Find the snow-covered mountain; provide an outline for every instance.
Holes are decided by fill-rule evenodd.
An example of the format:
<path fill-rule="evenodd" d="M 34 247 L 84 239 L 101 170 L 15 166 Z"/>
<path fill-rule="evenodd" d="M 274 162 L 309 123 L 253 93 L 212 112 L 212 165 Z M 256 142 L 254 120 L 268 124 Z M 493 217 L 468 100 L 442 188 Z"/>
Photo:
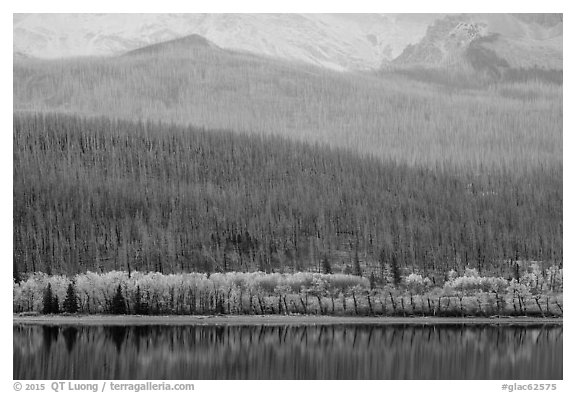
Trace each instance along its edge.
<path fill-rule="evenodd" d="M 222 48 L 242 50 L 273 57 L 299 61 L 339 70 L 376 69 L 399 54 L 408 44 L 418 42 L 424 35 L 428 26 L 439 15 L 396 14 L 75 14 L 15 14 L 14 19 L 14 52 L 44 58 L 97 55 L 115 55 L 144 46 L 194 34 L 200 35 Z"/>
<path fill-rule="evenodd" d="M 495 69 L 499 67 L 512 68 L 531 68 L 562 69 L 563 49 L 563 26 L 562 15 L 556 14 L 469 14 L 467 15 L 448 15 L 435 21 L 429 27 L 426 34 L 418 43 L 408 45 L 400 55 L 392 61 L 392 65 L 404 67 L 409 66 L 443 67 L 460 66 L 470 66 L 475 69 Z"/>
<path fill-rule="evenodd" d="M 378 69 L 387 64 L 399 66 L 444 66 L 460 62 L 472 50 L 474 55 L 492 54 L 511 67 L 529 67 L 562 68 L 562 16 L 557 14 L 480 14 L 458 15 L 432 14 L 15 14 L 13 19 L 14 51 L 19 56 L 54 58 L 99 55 L 117 55 L 142 47 L 194 34 L 205 38 L 221 48 L 241 50 L 271 57 L 303 62 L 337 70 L 363 70 Z"/>

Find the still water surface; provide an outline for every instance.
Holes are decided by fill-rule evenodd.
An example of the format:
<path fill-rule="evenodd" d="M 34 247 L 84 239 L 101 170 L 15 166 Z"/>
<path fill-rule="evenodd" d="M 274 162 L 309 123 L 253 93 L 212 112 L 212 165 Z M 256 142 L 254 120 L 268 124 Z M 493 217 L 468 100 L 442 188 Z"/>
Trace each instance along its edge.
<path fill-rule="evenodd" d="M 509 326 L 481 325 L 391 325 L 266 326 L 50 326 L 14 325 L 13 353 L 14 379 L 296 379 L 562 379 L 562 325 Z"/>

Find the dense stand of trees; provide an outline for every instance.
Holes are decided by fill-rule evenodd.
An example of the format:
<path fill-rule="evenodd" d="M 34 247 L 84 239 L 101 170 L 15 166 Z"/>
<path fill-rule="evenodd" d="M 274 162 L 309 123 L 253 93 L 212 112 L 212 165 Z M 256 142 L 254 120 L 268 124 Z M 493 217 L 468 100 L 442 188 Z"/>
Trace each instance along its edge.
<path fill-rule="evenodd" d="M 25 59 L 14 61 L 14 106 L 15 110 L 60 112 L 118 117 L 131 120 L 152 119 L 216 129 L 223 128 L 245 133 L 271 134 L 313 143 L 318 142 L 408 164 L 433 166 L 450 163 L 476 169 L 484 165 L 503 165 L 512 171 L 533 167 L 562 165 L 562 89 L 561 74 L 537 69 L 519 70 L 508 69 L 498 80 L 479 78 L 472 70 L 466 72 L 408 69 L 379 75 L 333 72 L 319 68 L 220 49 L 197 40 L 178 40 L 153 46 L 119 57 L 52 60 Z"/>
<path fill-rule="evenodd" d="M 506 164 L 473 169 L 463 166 L 429 168 L 415 167 L 322 146 L 293 142 L 278 137 L 247 135 L 154 123 L 40 114 L 15 114 L 13 135 L 14 155 L 14 257 L 17 274 L 40 271 L 52 274 L 110 270 L 175 272 L 254 271 L 358 271 L 368 278 L 371 272 L 381 273 L 394 264 L 428 274 L 471 266 L 479 270 L 498 269 L 505 277 L 511 269 L 501 261 L 529 259 L 562 264 L 562 164 L 532 165 L 512 172 Z"/>
<path fill-rule="evenodd" d="M 198 273 L 169 274 L 113 271 L 100 274 L 89 272 L 69 277 L 61 275 L 49 276 L 43 273 L 33 273 L 24 281 L 13 285 L 13 312 L 42 312 L 46 314 L 68 313 L 155 314 L 284 314 L 292 313 L 305 314 L 408 315 L 462 316 L 467 315 L 524 315 L 545 316 L 562 315 L 563 270 L 555 266 L 542 270 L 541 263 L 535 262 L 523 268 L 520 278 L 508 280 L 502 277 L 482 276 L 474 269 L 466 269 L 461 277 L 454 271 L 449 272 L 444 282 L 434 282 L 428 277 L 413 273 L 401 279 L 401 283 L 393 284 L 392 277 L 387 276 L 375 286 L 371 280 L 353 275 L 313 273 L 216 273 L 209 275 Z"/>
<path fill-rule="evenodd" d="M 563 70 L 545 69 L 536 67 L 526 68 L 507 68 L 499 71 L 498 75 L 489 75 L 472 72 L 464 67 L 460 68 L 449 68 L 441 67 L 429 68 L 418 66 L 412 67 L 400 67 L 381 70 L 379 76 L 392 78 L 398 76 L 438 86 L 453 92 L 465 89 L 482 89 L 487 87 L 499 92 L 499 96 L 506 98 L 515 98 L 521 100 L 535 100 L 542 94 L 541 87 L 554 88 L 553 86 L 561 87 L 563 83 Z M 520 90 L 526 90 L 513 97 L 507 96 L 505 91 L 511 88 L 516 88 Z"/>

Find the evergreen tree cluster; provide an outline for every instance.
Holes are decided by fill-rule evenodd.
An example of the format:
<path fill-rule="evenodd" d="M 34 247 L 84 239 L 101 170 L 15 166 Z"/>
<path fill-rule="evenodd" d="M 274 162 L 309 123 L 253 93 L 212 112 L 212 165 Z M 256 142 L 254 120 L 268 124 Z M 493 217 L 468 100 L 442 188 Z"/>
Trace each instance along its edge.
<path fill-rule="evenodd" d="M 52 287 L 49 282 L 43 294 L 43 305 L 42 312 L 45 314 L 57 314 L 61 312 L 70 313 L 77 313 L 79 308 L 78 303 L 78 299 L 75 287 L 73 283 L 69 284 L 67 289 L 66 296 L 64 300 L 62 310 L 60 307 L 58 296 L 54 294 Z"/>
<path fill-rule="evenodd" d="M 20 274 L 36 271 L 73 274 L 85 271 L 133 270 L 171 272 L 202 271 L 340 271 L 348 265 L 354 274 L 369 276 L 370 272 L 390 266 L 397 282 L 400 268 L 416 267 L 422 272 L 446 271 L 472 265 L 480 271 L 500 268 L 504 260 L 539 260 L 557 264 L 562 261 L 562 166 L 536 166 L 513 172 L 504 165 L 474 170 L 456 166 L 437 168 L 410 166 L 323 146 L 288 141 L 279 137 L 251 135 L 161 124 L 47 114 L 15 114 L 13 131 L 14 163 L 14 270 Z"/>

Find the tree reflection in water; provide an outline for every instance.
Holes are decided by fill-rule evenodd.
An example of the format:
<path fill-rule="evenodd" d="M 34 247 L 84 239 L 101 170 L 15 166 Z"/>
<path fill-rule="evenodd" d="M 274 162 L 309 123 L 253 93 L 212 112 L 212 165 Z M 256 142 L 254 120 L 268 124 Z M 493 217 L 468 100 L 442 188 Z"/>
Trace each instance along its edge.
<path fill-rule="evenodd" d="M 62 335 L 64 339 L 67 351 L 70 353 L 74 347 L 78 333 L 78 329 L 76 327 L 70 326 L 71 327 L 66 327 L 62 329 Z"/>
<path fill-rule="evenodd" d="M 38 326 L 14 325 L 14 379 L 562 379 L 562 325 L 503 326 L 489 325 L 395 325 L 246 326 Z"/>

